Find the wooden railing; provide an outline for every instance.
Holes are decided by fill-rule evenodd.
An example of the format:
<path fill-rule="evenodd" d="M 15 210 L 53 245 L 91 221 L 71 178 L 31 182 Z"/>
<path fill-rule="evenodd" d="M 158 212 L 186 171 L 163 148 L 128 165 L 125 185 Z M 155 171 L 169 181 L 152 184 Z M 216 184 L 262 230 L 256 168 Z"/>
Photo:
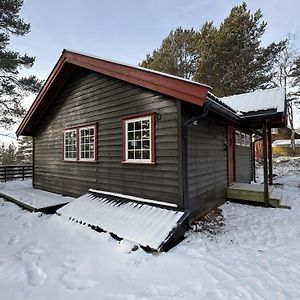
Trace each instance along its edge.
<path fill-rule="evenodd" d="M 0 167 L 0 181 L 5 181 L 18 179 L 22 179 L 31 178 L 32 176 L 32 172 L 33 168 L 32 165 L 3 165 L 1 166 Z"/>

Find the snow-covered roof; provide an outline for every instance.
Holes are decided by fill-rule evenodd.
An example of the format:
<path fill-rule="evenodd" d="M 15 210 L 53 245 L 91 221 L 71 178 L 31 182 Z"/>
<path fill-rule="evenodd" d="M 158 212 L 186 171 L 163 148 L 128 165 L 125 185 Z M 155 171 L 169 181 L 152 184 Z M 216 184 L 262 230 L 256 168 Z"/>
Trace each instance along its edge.
<path fill-rule="evenodd" d="M 254 112 L 264 110 L 276 109 L 278 113 L 279 112 L 284 112 L 285 108 L 285 88 L 277 87 L 279 88 L 275 88 L 264 90 L 258 90 L 253 92 L 219 98 L 219 100 L 233 109 L 238 112 L 246 113 L 250 112 Z"/>
<path fill-rule="evenodd" d="M 290 147 L 291 145 L 291 140 L 289 139 L 285 139 L 283 140 L 276 140 L 272 143 L 272 147 L 279 147 L 277 146 L 286 147 Z M 296 146 L 300 146 L 300 139 L 295 139 L 295 144 Z"/>
<path fill-rule="evenodd" d="M 172 235 L 174 231 L 183 221 L 188 216 L 187 212 L 161 207 L 129 200 L 124 197 L 118 197 L 97 192 L 93 190 L 88 193 L 80 197 L 57 211 L 61 216 L 77 220 L 100 228 L 105 231 L 112 233 L 124 239 L 159 251 Z"/>

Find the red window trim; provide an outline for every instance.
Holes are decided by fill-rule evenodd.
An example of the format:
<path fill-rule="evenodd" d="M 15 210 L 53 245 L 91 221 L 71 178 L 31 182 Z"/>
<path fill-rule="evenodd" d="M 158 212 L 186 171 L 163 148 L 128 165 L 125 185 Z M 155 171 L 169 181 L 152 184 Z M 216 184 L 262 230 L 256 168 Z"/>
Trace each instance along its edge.
<path fill-rule="evenodd" d="M 155 154 L 156 156 L 155 147 L 155 116 L 156 112 L 144 112 L 146 113 L 142 113 L 129 115 L 121 119 L 122 123 L 122 147 L 123 151 L 122 156 L 122 164 L 134 164 L 151 165 L 155 165 L 156 163 L 156 159 Z M 142 162 L 144 161 L 139 162 L 137 161 L 131 162 L 127 160 L 126 159 L 126 121 L 130 120 L 131 119 L 141 118 L 144 117 L 150 117 L 151 123 L 150 132 L 151 130 L 151 138 L 150 142 L 151 146 L 151 158 L 150 162 Z"/>
<path fill-rule="evenodd" d="M 98 142 L 98 129 L 97 122 L 92 122 L 94 123 L 87 123 L 76 125 L 63 129 L 63 142 L 62 161 L 67 162 L 73 162 L 90 163 L 97 162 L 98 158 L 98 146 L 97 148 Z M 94 127 L 94 158 L 90 160 L 88 160 L 80 159 L 80 144 L 79 137 L 80 133 L 79 133 L 81 128 L 85 128 L 87 127 Z M 73 160 L 69 160 L 65 159 L 65 137 L 64 133 L 69 130 L 76 130 L 76 159 Z"/>

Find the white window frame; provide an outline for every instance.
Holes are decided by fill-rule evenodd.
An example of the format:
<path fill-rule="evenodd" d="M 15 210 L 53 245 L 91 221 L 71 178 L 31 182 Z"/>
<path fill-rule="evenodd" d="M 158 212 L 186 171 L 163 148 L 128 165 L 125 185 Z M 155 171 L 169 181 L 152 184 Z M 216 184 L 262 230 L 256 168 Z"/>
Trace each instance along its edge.
<path fill-rule="evenodd" d="M 78 148 L 77 141 L 77 130 L 75 129 L 67 129 L 65 130 L 64 131 L 63 137 L 64 139 L 64 148 L 63 150 L 64 160 L 69 161 L 76 161 L 77 159 L 77 152 Z M 75 134 L 75 158 L 67 158 L 66 155 L 66 145 L 67 147 L 66 140 L 66 134 L 70 132 L 74 132 Z"/>
<path fill-rule="evenodd" d="M 153 156 L 152 158 L 153 153 L 152 144 L 152 139 L 154 138 L 152 135 L 152 126 L 153 126 L 152 122 L 152 118 L 151 114 L 146 116 L 132 118 L 124 120 L 125 124 L 125 136 L 124 140 L 125 146 L 125 161 L 123 162 L 130 163 L 139 163 L 148 164 L 153 163 Z M 149 149 L 144 149 L 149 151 L 149 159 L 143 159 L 145 158 L 137 159 L 129 159 L 128 156 L 128 150 L 129 152 L 128 145 L 128 123 L 136 122 L 140 121 L 144 121 L 146 120 L 150 121 L 149 122 Z M 141 151 L 143 151 L 142 145 L 141 147 Z M 141 143 L 143 141 L 142 137 L 141 139 Z M 136 130 L 132 131 L 135 132 L 135 131 Z"/>
<path fill-rule="evenodd" d="M 235 139 L 236 145 L 240 146 L 241 144 L 241 132 L 237 130 L 235 132 Z"/>
<path fill-rule="evenodd" d="M 96 159 L 96 127 L 95 125 L 92 125 L 88 126 L 78 127 L 79 137 L 78 157 L 78 160 L 81 161 L 95 161 Z M 94 146 L 93 153 L 93 157 L 91 158 L 83 158 L 81 157 L 82 151 L 81 149 L 82 143 L 81 144 L 82 131 L 87 129 L 93 129 L 94 131 L 94 135 L 93 148 Z"/>
<path fill-rule="evenodd" d="M 251 136 L 247 133 L 246 133 L 236 130 L 236 136 L 235 134 L 236 140 L 236 146 L 246 147 L 250 147 L 251 143 Z"/>

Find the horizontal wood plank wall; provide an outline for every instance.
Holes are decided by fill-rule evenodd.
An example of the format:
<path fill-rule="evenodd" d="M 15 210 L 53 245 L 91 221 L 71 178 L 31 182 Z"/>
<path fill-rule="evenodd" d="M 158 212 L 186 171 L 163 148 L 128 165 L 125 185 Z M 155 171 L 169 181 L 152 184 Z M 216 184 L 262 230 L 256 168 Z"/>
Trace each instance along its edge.
<path fill-rule="evenodd" d="M 251 147 L 236 146 L 236 181 L 242 183 L 250 183 L 252 179 L 252 160 Z"/>
<path fill-rule="evenodd" d="M 84 193 L 90 188 L 126 194 L 180 204 L 178 164 L 178 133 L 176 100 L 171 98 L 125 82 L 83 69 L 79 69 L 72 76 L 53 102 L 37 128 L 35 135 L 35 187 L 70 196 L 78 196 Z M 121 119 L 129 115 L 134 114 L 154 111 L 158 114 L 156 120 L 156 165 L 122 164 L 122 128 Z M 63 141 L 62 130 L 69 127 L 91 122 L 98 122 L 98 162 L 62 162 L 62 154 Z"/>
<path fill-rule="evenodd" d="M 198 215 L 204 212 L 222 202 L 226 199 L 227 177 L 227 152 L 224 148 L 224 142 L 226 142 L 226 124 L 209 116 L 200 120 L 197 126 L 193 125 L 189 125 L 187 134 L 188 146 L 188 188 L 189 208 L 192 213 L 192 217 Z"/>

